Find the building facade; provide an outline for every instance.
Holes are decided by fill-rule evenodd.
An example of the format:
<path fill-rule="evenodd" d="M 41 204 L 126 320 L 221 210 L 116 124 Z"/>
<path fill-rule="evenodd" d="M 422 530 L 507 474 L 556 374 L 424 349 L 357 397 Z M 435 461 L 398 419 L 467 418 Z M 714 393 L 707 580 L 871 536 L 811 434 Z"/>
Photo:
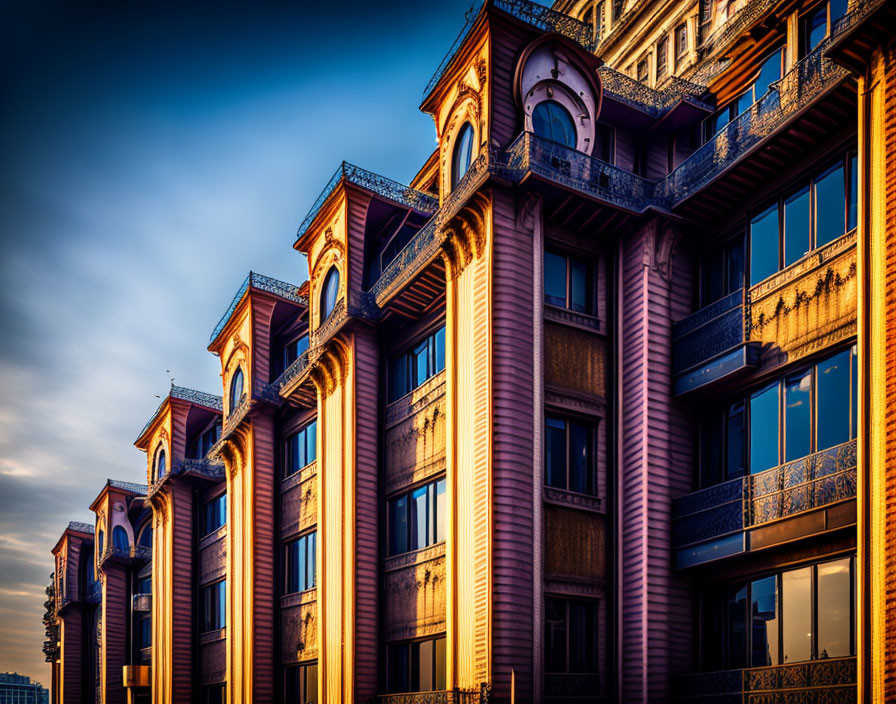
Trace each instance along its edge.
<path fill-rule="evenodd" d="M 551 9 L 522 0 L 490 0 L 473 13 L 424 92 L 420 109 L 433 117 L 438 146 L 407 186 L 343 162 L 300 225 L 293 247 L 307 258 L 309 279 L 299 287 L 251 272 L 211 336 L 208 350 L 221 360 L 221 397 L 174 386 L 135 442 L 146 455 L 146 487 L 109 481 L 93 504 L 97 526 L 70 525 L 58 543 L 48 627 L 60 631 L 53 658 L 54 701 L 252 702 L 665 702 L 883 702 L 896 695 L 896 613 L 884 598 L 894 588 L 896 451 L 885 424 L 893 408 L 893 175 L 893 3 L 882 0 L 561 1 Z"/>
<path fill-rule="evenodd" d="M 28 677 L 9 672 L 0 674 L 0 704 L 47 704 L 49 691 L 38 683 L 33 681 Z"/>

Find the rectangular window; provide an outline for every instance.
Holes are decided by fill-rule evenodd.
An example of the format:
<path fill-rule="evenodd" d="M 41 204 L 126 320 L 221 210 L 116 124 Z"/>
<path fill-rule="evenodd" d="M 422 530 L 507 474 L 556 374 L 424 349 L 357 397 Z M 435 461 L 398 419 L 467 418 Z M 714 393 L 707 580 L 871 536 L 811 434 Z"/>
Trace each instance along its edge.
<path fill-rule="evenodd" d="M 275 376 L 278 376 L 291 366 L 309 347 L 309 336 L 306 334 L 290 342 L 282 347 L 279 358 L 274 365 Z"/>
<path fill-rule="evenodd" d="M 784 381 L 784 461 L 786 462 L 804 457 L 811 453 L 811 400 L 812 378 L 811 370 L 806 370 L 786 377 Z"/>
<path fill-rule="evenodd" d="M 774 384 L 750 396 L 750 472 L 754 474 L 779 466 L 779 383 Z"/>
<path fill-rule="evenodd" d="M 213 584 L 201 588 L 201 622 L 202 632 L 208 632 L 225 628 L 226 600 L 226 581 L 222 580 Z"/>
<path fill-rule="evenodd" d="M 198 436 L 193 442 L 191 456 L 197 459 L 204 459 L 212 447 L 220 437 L 221 429 L 221 423 L 217 422 Z"/>
<path fill-rule="evenodd" d="M 395 555 L 423 548 L 444 541 L 446 537 L 447 503 L 446 483 L 444 478 L 416 488 L 408 492 L 392 498 L 388 502 L 388 534 L 389 556 Z"/>
<path fill-rule="evenodd" d="M 151 594 L 151 577 L 144 577 L 137 580 L 136 591 L 137 594 Z M 90 570 L 87 571 L 90 573 Z"/>
<path fill-rule="evenodd" d="M 810 201 L 809 188 L 805 187 L 784 200 L 784 263 L 785 267 L 801 259 L 812 249 L 810 225 Z"/>
<path fill-rule="evenodd" d="M 700 486 L 705 487 L 742 476 L 745 472 L 745 414 L 743 401 L 738 401 L 717 412 L 707 414 L 701 421 L 699 426 L 700 448 Z"/>
<path fill-rule="evenodd" d="M 301 664 L 284 668 L 284 704 L 314 704 L 318 698 L 318 663 Z"/>
<path fill-rule="evenodd" d="M 854 152 L 849 155 L 847 160 L 848 166 L 849 179 L 847 201 L 847 232 L 855 229 L 857 225 L 858 209 L 858 195 L 857 154 Z"/>
<path fill-rule="evenodd" d="M 579 493 L 592 495 L 596 493 L 595 480 L 594 451 L 594 428 L 592 424 L 576 420 L 547 415 L 545 419 L 545 483 L 549 486 Z"/>
<path fill-rule="evenodd" d="M 657 82 L 667 74 L 668 64 L 668 37 L 664 36 L 657 44 L 656 53 L 656 68 Z"/>
<path fill-rule="evenodd" d="M 779 270 L 779 212 L 778 205 L 776 204 L 751 220 L 750 229 L 750 247 L 751 251 L 750 274 L 751 285 L 756 285 Z"/>
<path fill-rule="evenodd" d="M 209 535 L 217 530 L 226 523 L 226 505 L 227 496 L 225 492 L 207 502 L 203 507 L 202 516 L 202 520 L 203 536 Z"/>
<path fill-rule="evenodd" d="M 846 187 L 843 164 L 839 163 L 817 178 L 813 180 L 813 198 L 815 206 L 815 246 L 819 247 L 830 242 L 844 234 L 847 230 L 846 224 L 847 216 L 846 212 L 848 204 L 845 199 Z"/>
<path fill-rule="evenodd" d="M 701 666 L 705 671 L 741 668 L 745 665 L 743 655 L 747 647 L 751 653 L 749 666 L 767 666 L 838 657 L 848 657 L 855 654 L 855 556 L 849 556 L 784 571 L 723 589 L 716 588 L 704 594 L 701 604 Z M 742 627 L 748 612 L 750 619 L 750 629 Z"/>
<path fill-rule="evenodd" d="M 687 54 L 688 47 L 687 24 L 683 23 L 677 27 L 676 27 L 674 35 L 675 39 L 676 63 L 678 64 Z"/>
<path fill-rule="evenodd" d="M 411 642 L 388 644 L 386 653 L 387 667 L 387 688 L 390 693 L 442 691 L 446 689 L 446 642 L 444 637 Z"/>
<path fill-rule="evenodd" d="M 710 252 L 701 258 L 700 275 L 700 306 L 706 306 L 744 287 L 744 245 L 743 236 L 738 236 L 723 246 Z"/>
<path fill-rule="evenodd" d="M 590 266 L 585 261 L 569 256 L 552 252 L 546 250 L 544 256 L 544 280 L 545 302 L 552 305 L 584 313 L 590 313 L 592 309 L 591 304 L 591 293 L 592 287 Z"/>
<path fill-rule="evenodd" d="M 636 67 L 636 76 L 638 81 L 643 83 L 647 82 L 649 77 L 648 66 L 648 62 L 646 58 L 639 60 Z"/>
<path fill-rule="evenodd" d="M 597 601 L 576 600 L 547 597 L 545 601 L 545 672 L 551 674 L 584 673 L 593 673 L 598 671 L 597 628 Z"/>
<path fill-rule="evenodd" d="M 625 0 L 613 0 L 612 5 L 612 20 L 614 23 L 619 20 L 622 15 L 623 11 L 624 5 Z"/>
<path fill-rule="evenodd" d="M 389 367 L 389 402 L 395 401 L 420 386 L 431 377 L 445 369 L 445 330 L 444 325 L 435 332 L 421 340 L 409 350 L 392 358 Z"/>
<path fill-rule="evenodd" d="M 284 549 L 285 556 L 284 563 L 285 582 L 284 587 L 284 594 L 290 594 L 314 588 L 316 581 L 316 532 L 311 532 L 285 544 Z"/>
<path fill-rule="evenodd" d="M 604 20 L 605 4 L 603 0 L 596 3 L 594 7 L 594 17 L 595 37 L 599 40 L 603 37 L 604 31 Z"/>
<path fill-rule="evenodd" d="M 846 350 L 817 364 L 816 423 L 817 450 L 822 450 L 846 442 L 854 437 L 852 419 L 855 400 L 850 398 L 852 389 L 851 380 L 851 359 L 854 355 L 851 350 Z"/>
<path fill-rule="evenodd" d="M 316 419 L 286 438 L 284 454 L 284 478 L 291 476 L 306 466 L 315 461 L 316 457 L 317 436 L 316 431 Z"/>
<path fill-rule="evenodd" d="M 138 649 L 143 649 L 151 647 L 151 616 L 143 616 L 139 618 L 137 631 L 138 635 Z"/>

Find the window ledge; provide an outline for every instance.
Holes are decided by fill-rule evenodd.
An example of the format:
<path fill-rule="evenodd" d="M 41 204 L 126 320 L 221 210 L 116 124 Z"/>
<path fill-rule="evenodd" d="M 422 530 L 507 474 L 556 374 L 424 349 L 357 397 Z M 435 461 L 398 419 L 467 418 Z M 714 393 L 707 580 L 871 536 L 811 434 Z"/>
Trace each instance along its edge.
<path fill-rule="evenodd" d="M 387 572 L 425 563 L 445 556 L 446 548 L 446 543 L 443 541 L 420 549 L 386 558 L 384 566 L 384 570 Z"/>
<path fill-rule="evenodd" d="M 222 628 L 215 630 L 204 632 L 199 635 L 199 640 L 200 644 L 206 644 L 226 639 L 226 628 Z"/>
<path fill-rule="evenodd" d="M 396 424 L 420 411 L 443 396 L 445 392 L 446 371 L 442 370 L 431 377 L 418 387 L 396 400 L 387 404 L 385 422 L 386 428 Z"/>
<path fill-rule="evenodd" d="M 545 320 L 574 327 L 591 332 L 605 334 L 606 332 L 599 318 L 594 316 L 545 303 L 543 308 Z"/>
<path fill-rule="evenodd" d="M 605 511 L 602 498 L 570 491 L 545 485 L 543 492 L 543 498 L 546 503 L 565 506 L 603 514 Z"/>
<path fill-rule="evenodd" d="M 317 469 L 316 459 L 289 476 L 282 479 L 280 485 L 281 492 L 284 492 L 310 479 L 316 475 Z"/>
<path fill-rule="evenodd" d="M 198 549 L 201 550 L 208 547 L 212 544 L 225 537 L 227 533 L 227 524 L 225 523 L 214 531 L 200 538 L 198 545 Z"/>
<path fill-rule="evenodd" d="M 314 603 L 317 599 L 317 587 L 315 586 L 306 590 L 283 595 L 280 597 L 280 604 L 281 608 L 289 608 L 307 604 Z"/>

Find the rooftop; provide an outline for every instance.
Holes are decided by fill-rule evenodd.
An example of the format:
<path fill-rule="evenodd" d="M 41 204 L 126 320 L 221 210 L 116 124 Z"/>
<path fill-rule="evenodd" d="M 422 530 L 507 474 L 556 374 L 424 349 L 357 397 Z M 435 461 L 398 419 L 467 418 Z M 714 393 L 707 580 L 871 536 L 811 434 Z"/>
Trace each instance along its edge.
<path fill-rule="evenodd" d="M 186 401 L 204 407 L 223 412 L 223 402 L 221 397 L 204 392 L 184 387 L 176 386 L 172 384 L 168 395 L 161 402 L 151 417 L 146 423 L 138 436 L 138 441 L 149 429 L 159 416 L 166 402 L 170 398 L 174 398 Z"/>
<path fill-rule="evenodd" d="M 70 530 L 83 533 L 92 534 L 94 533 L 94 526 L 91 524 L 80 522 L 71 521 L 68 525 L 67 530 Z"/>
<path fill-rule="evenodd" d="M 296 304 L 304 306 L 308 305 L 307 297 L 300 294 L 301 287 L 250 271 L 231 303 L 229 307 L 216 326 L 210 337 L 210 344 L 216 340 L 224 329 L 239 305 L 250 288 L 269 293 Z"/>

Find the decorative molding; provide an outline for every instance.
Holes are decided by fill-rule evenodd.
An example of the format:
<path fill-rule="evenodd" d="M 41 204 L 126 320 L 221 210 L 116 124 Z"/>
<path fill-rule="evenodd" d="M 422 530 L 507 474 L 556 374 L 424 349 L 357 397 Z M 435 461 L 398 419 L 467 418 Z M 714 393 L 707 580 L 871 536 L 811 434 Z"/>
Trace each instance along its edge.
<path fill-rule="evenodd" d="M 445 556 L 446 552 L 446 543 L 444 541 L 413 551 L 390 557 L 385 559 L 383 568 L 384 572 L 389 572 L 415 565 L 420 565 Z"/>
<path fill-rule="evenodd" d="M 543 486 L 543 500 L 547 503 L 573 508 L 580 509 L 596 513 L 605 514 L 606 512 L 603 506 L 603 499 L 599 497 L 587 495 L 547 486 Z"/>

